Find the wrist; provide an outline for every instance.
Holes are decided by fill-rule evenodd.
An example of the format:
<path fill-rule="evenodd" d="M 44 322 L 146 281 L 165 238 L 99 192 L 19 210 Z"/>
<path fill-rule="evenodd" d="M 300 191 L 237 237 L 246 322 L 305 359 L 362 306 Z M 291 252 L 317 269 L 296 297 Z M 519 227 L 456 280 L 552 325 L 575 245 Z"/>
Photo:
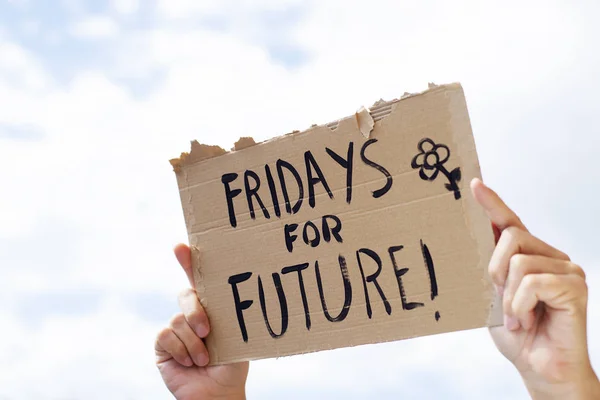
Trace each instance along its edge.
<path fill-rule="evenodd" d="M 242 390 L 242 391 L 233 395 L 226 400 L 246 400 L 246 397 L 245 390 Z"/>
<path fill-rule="evenodd" d="M 230 393 L 219 398 L 219 400 L 246 400 L 245 387 L 243 387 L 239 390 L 230 392 Z"/>
<path fill-rule="evenodd" d="M 233 391 L 218 397 L 219 398 L 215 398 L 215 400 L 246 400 L 245 388 L 241 388 L 243 389 L 237 391 Z"/>
<path fill-rule="evenodd" d="M 233 392 L 212 397 L 208 397 L 209 399 L 214 400 L 246 400 L 246 393 L 243 391 L 239 392 Z M 204 396 L 198 398 L 195 394 L 194 396 L 189 398 L 185 397 L 181 399 L 184 400 L 204 400 L 208 398 Z"/>
<path fill-rule="evenodd" d="M 580 375 L 577 379 L 567 382 L 555 382 L 553 383 L 528 380 L 524 375 L 523 378 L 527 388 L 533 400 L 552 400 L 556 399 L 567 400 L 589 400 L 600 399 L 600 381 L 592 369 L 588 373 Z"/>
<path fill-rule="evenodd" d="M 245 387 L 240 390 L 235 391 L 231 391 L 224 393 L 215 394 L 205 393 L 201 394 L 195 393 L 189 396 L 179 397 L 175 396 L 176 399 L 181 400 L 204 400 L 208 399 L 213 400 L 246 400 Z"/>

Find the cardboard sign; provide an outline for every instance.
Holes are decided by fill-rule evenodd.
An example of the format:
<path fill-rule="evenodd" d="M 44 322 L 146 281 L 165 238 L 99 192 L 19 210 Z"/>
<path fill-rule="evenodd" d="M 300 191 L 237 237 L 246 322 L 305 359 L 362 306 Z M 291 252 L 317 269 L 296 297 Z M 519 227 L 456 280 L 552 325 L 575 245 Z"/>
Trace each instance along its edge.
<path fill-rule="evenodd" d="M 471 195 L 468 182 L 481 175 L 463 91 L 459 84 L 430 86 L 429 90 L 389 102 L 380 102 L 345 119 L 257 144 L 249 137 L 239 141 L 232 152 L 192 142 L 192 151 L 171 162 L 175 169 L 192 252 L 197 292 L 209 316 L 212 331 L 206 342 L 212 365 L 388 341 L 501 324 L 500 304 L 485 272 L 495 243 L 490 223 Z"/>

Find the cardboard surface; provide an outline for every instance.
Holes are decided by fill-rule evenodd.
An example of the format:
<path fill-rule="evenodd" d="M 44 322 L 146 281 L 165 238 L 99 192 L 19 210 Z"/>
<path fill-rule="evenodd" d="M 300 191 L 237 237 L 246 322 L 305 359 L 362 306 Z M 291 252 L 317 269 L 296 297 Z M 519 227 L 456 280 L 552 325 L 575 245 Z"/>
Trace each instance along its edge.
<path fill-rule="evenodd" d="M 469 183 L 480 171 L 464 95 L 460 84 L 432 86 L 427 91 L 390 102 L 379 102 L 365 115 L 365 110 L 332 123 L 257 144 L 250 137 L 240 141 L 233 152 L 192 142 L 192 151 L 171 162 L 175 169 L 192 252 L 197 291 L 210 319 L 212 331 L 206 342 L 213 364 L 273 357 L 394 340 L 501 324 L 500 304 L 487 276 L 487 267 L 494 245 L 490 223 L 469 192 Z"/>

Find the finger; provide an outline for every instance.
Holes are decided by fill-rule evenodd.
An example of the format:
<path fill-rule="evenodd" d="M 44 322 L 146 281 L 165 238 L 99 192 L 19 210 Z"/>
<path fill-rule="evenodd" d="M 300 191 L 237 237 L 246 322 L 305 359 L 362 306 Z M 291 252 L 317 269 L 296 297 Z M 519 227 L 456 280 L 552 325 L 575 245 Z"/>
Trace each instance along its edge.
<path fill-rule="evenodd" d="M 529 330 L 533 326 L 535 319 L 535 309 L 539 302 L 543 302 L 547 308 L 555 310 L 565 311 L 576 315 L 579 314 L 585 315 L 585 311 L 587 303 L 587 286 L 584 279 L 579 274 L 568 274 L 560 275 L 548 273 L 530 274 L 525 276 L 522 280 L 515 294 L 511 307 L 512 311 L 519 321 L 525 330 Z"/>
<path fill-rule="evenodd" d="M 172 330 L 184 345 L 188 354 L 190 355 L 196 365 L 201 366 L 205 366 L 208 362 L 208 354 L 205 346 L 203 342 L 192 329 L 187 322 L 184 315 L 181 313 L 172 318 L 171 325 Z"/>
<path fill-rule="evenodd" d="M 471 181 L 471 190 L 473 195 L 476 200 L 483 208 L 494 225 L 501 231 L 511 226 L 513 226 L 526 231 L 526 228 L 519 218 L 503 201 L 493 190 L 488 187 L 480 180 L 476 178 Z"/>
<path fill-rule="evenodd" d="M 516 317 L 512 311 L 512 304 L 516 293 L 523 279 L 530 274 L 538 274 L 545 273 L 559 275 L 573 274 L 578 276 L 585 280 L 585 274 L 581 268 L 575 264 L 569 261 L 537 255 L 532 255 L 516 254 L 510 258 L 510 266 L 503 296 L 503 308 L 505 311 L 505 325 L 508 329 L 513 330 L 518 328 L 517 324 L 518 322 Z"/>
<path fill-rule="evenodd" d="M 507 277 L 509 273 L 510 260 L 516 254 L 521 254 L 538 255 L 555 258 L 562 260 L 569 261 L 569 256 L 549 245 L 525 231 L 515 227 L 508 227 L 502 233 L 490 260 L 488 269 L 490 277 L 497 286 L 501 293 L 506 284 Z"/>
<path fill-rule="evenodd" d="M 184 344 L 174 332 L 171 328 L 165 328 L 158 334 L 155 344 L 155 351 L 157 358 L 157 362 L 160 363 L 172 358 L 180 364 L 189 367 L 193 365 L 193 361 L 190 357 Z"/>
<path fill-rule="evenodd" d="M 204 309 L 202 306 L 194 289 L 188 288 L 181 292 L 178 299 L 180 308 L 188 324 L 194 331 L 198 337 L 204 338 L 210 333 L 210 326 L 208 318 Z"/>
<path fill-rule="evenodd" d="M 175 256 L 186 274 L 187 277 L 191 286 L 191 287 L 195 287 L 195 282 L 194 278 L 191 257 L 191 249 L 185 244 L 178 244 L 174 249 Z"/>

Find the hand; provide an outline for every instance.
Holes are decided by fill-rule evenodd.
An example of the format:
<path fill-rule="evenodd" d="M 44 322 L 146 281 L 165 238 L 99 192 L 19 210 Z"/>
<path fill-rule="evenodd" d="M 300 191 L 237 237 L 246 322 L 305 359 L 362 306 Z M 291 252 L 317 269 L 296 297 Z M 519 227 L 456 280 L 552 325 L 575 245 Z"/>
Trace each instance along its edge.
<path fill-rule="evenodd" d="M 507 207 L 500 197 L 476 178 L 471 184 L 474 197 L 485 210 L 492 222 L 497 244 L 489 265 L 489 274 L 497 289 L 503 297 L 504 326 L 491 328 L 491 335 L 498 349 L 519 371 L 532 397 L 538 399 L 585 399 L 600 398 L 600 384 L 591 366 L 587 344 L 587 290 L 584 271 L 570 260 L 567 255 L 530 234 L 515 213 Z"/>
<path fill-rule="evenodd" d="M 195 290 L 190 288 L 182 292 L 179 297 L 179 303 L 182 313 L 177 314 L 172 318 L 169 327 L 165 328 L 158 334 L 155 345 L 156 362 L 162 378 L 167 387 L 177 400 L 214 399 L 245 399 L 245 384 L 250 364 L 246 362 L 219 366 L 207 366 L 209 359 L 209 355 L 202 339 L 208 335 L 210 330 L 209 320 L 197 297 Z M 186 273 L 192 288 L 194 287 L 190 247 L 180 244 L 174 250 L 177 259 Z"/>

